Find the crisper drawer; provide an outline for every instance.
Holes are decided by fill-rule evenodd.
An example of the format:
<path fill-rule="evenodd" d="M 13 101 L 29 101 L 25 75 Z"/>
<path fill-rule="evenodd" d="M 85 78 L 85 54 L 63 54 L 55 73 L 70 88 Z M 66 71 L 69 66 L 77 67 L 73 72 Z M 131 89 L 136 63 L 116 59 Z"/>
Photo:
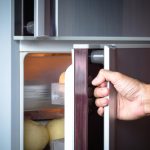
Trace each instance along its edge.
<path fill-rule="evenodd" d="M 24 60 L 24 109 L 28 111 L 29 110 L 37 110 L 39 109 L 53 107 L 54 105 L 63 106 L 64 104 L 64 81 L 65 71 L 67 67 L 71 64 L 71 56 L 70 54 L 60 53 L 30 53 L 28 54 L 27 54 Z"/>

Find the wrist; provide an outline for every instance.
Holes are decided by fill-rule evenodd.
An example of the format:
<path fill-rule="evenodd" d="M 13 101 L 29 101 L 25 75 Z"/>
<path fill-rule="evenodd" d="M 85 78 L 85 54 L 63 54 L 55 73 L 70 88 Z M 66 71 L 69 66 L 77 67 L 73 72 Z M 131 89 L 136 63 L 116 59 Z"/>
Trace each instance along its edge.
<path fill-rule="evenodd" d="M 145 116 L 149 116 L 150 114 L 150 84 L 143 84 L 143 93 L 142 96 L 143 94 L 142 98 L 144 107 Z"/>

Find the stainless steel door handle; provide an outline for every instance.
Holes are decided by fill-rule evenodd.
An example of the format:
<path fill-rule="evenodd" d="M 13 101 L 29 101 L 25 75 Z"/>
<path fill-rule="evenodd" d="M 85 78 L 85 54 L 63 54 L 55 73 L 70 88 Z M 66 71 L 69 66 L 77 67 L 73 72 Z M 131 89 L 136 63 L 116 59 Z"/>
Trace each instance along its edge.
<path fill-rule="evenodd" d="M 91 58 L 91 62 L 94 63 L 100 64 L 104 64 L 104 50 L 93 50 L 91 53 L 91 57 L 90 55 Z"/>

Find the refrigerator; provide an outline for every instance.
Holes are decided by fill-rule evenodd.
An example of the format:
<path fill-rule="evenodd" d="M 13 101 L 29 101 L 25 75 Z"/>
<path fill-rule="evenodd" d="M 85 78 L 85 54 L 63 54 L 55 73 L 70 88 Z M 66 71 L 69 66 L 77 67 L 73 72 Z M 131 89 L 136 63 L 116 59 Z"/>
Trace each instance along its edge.
<path fill-rule="evenodd" d="M 104 112 L 104 116 L 102 117 L 97 114 L 97 108 L 95 104 L 95 98 L 93 94 L 94 88 L 91 83 L 94 78 L 102 68 L 122 73 L 146 83 L 150 83 L 150 73 L 149 69 L 150 57 L 150 44 L 73 44 L 71 49 L 68 45 L 68 49 L 62 50 L 52 47 L 45 49 L 38 48 L 36 45 L 28 51 L 29 47 L 22 43 L 22 51 L 20 51 L 20 149 L 24 149 L 24 120 L 26 117 L 39 122 L 43 121 L 46 122 L 55 119 L 64 117 L 64 138 L 63 149 L 68 150 L 121 150 L 132 149 L 139 150 L 143 149 L 148 150 L 150 147 L 149 140 L 150 134 L 148 128 L 150 124 L 149 118 L 148 116 L 137 120 L 125 121 L 117 119 L 117 104 L 116 91 L 111 83 L 107 83 L 110 90 L 109 99 L 110 99 L 109 106 L 105 107 Z M 51 86 L 53 82 L 58 82 L 58 79 L 61 72 L 65 72 L 65 76 L 63 96 L 63 104 L 57 103 L 56 102 L 52 103 L 52 90 Z M 31 89 L 30 94 L 25 90 L 28 86 L 37 90 L 39 85 L 47 86 L 44 94 L 46 93 L 42 98 L 38 97 L 34 97 L 35 93 Z M 58 109 L 54 114 L 49 112 L 53 109 Z M 30 98 L 24 96 L 31 96 Z M 48 89 L 49 93 L 47 93 Z M 45 148 L 49 148 L 49 146 Z"/>

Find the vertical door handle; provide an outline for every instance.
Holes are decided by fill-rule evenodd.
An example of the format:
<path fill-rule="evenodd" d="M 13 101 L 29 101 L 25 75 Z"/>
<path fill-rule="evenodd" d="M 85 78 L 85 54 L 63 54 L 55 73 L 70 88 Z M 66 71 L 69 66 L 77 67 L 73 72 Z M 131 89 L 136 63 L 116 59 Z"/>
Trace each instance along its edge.
<path fill-rule="evenodd" d="M 45 12 L 44 14 L 45 10 L 45 0 L 34 0 L 34 35 L 35 37 L 44 36 L 44 30 L 45 16 Z"/>

